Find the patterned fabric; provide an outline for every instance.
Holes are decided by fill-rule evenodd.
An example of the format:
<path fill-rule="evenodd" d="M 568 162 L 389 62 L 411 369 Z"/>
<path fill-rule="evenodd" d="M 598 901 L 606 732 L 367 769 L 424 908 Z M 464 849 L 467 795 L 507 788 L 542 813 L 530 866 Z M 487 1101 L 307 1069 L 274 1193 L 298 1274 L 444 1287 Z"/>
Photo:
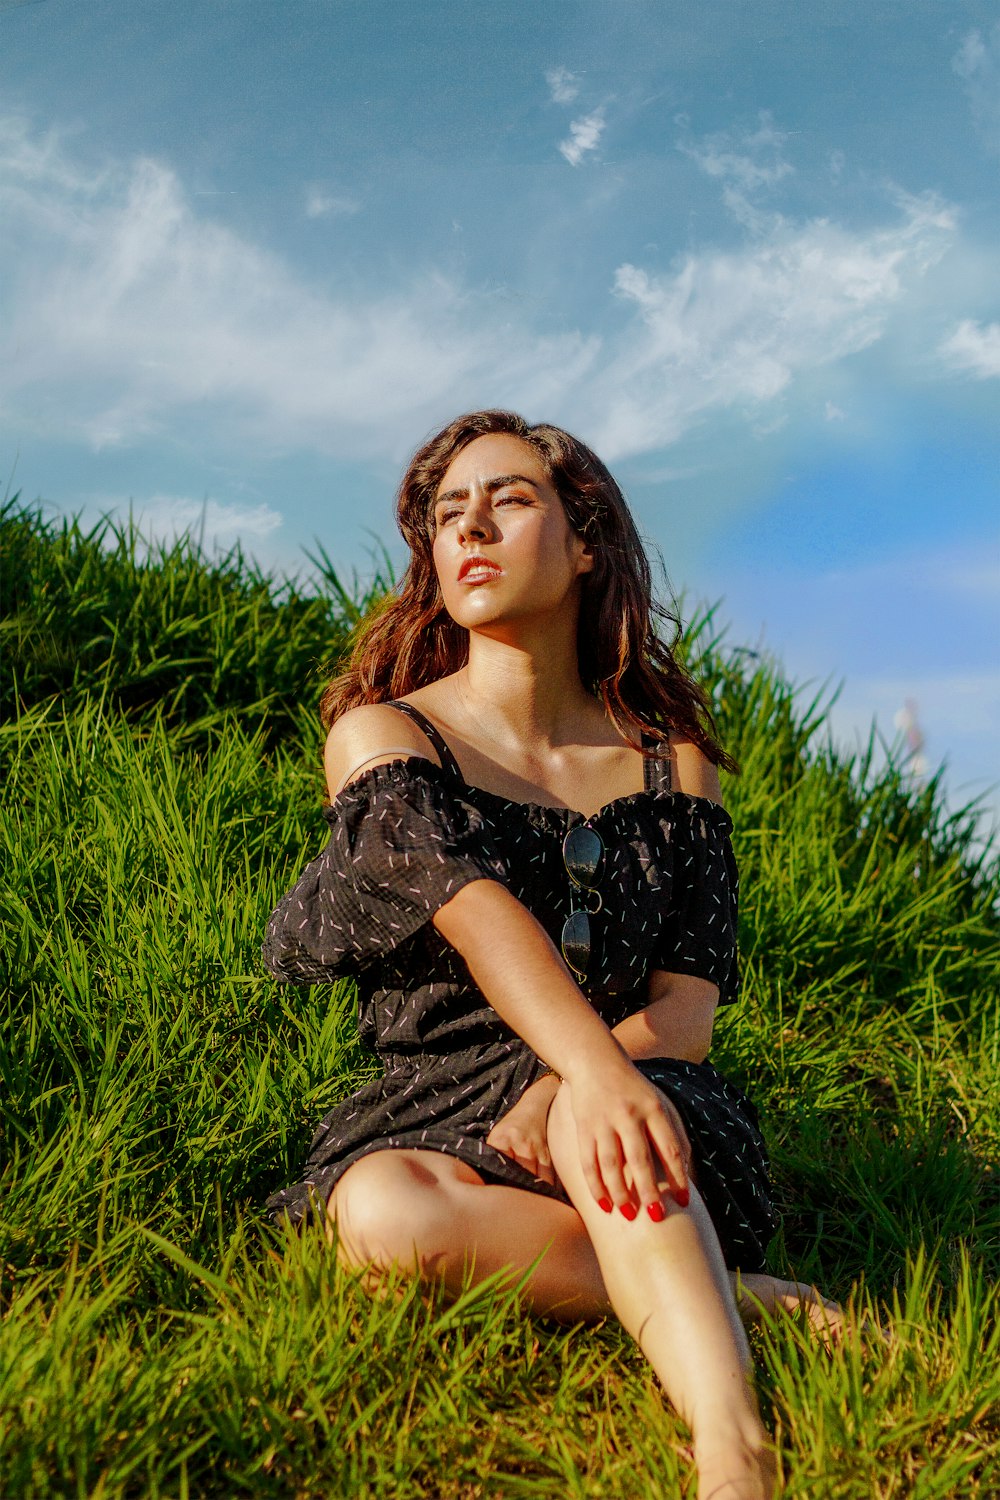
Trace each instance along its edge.
<path fill-rule="evenodd" d="M 486 1179 L 568 1201 L 563 1191 L 538 1180 L 484 1138 L 545 1068 L 526 1043 L 503 1022 L 473 982 L 462 957 L 443 940 L 429 918 L 465 884 L 483 878 L 503 883 L 536 917 L 557 944 L 574 896 L 560 851 L 567 829 L 584 822 L 599 832 L 606 851 L 599 886 L 604 905 L 591 921 L 592 947 L 583 993 L 610 1027 L 644 1007 L 650 969 L 697 975 L 718 985 L 723 1005 L 737 999 L 736 930 L 737 880 L 728 814 L 714 801 L 669 790 L 666 762 L 647 761 L 647 789 L 611 802 L 589 819 L 572 810 L 515 802 L 466 784 L 437 729 L 407 704 L 396 704 L 421 724 L 443 763 L 415 756 L 373 767 L 344 789 L 326 811 L 330 839 L 272 914 L 264 945 L 264 961 L 277 979 L 294 983 L 322 982 L 350 974 L 357 978 L 361 1038 L 382 1061 L 384 1075 L 355 1093 L 324 1117 L 313 1138 L 303 1180 L 268 1199 L 271 1213 L 304 1222 L 352 1163 L 373 1150 L 400 1148 L 436 1149 L 468 1162 Z M 636 1065 L 676 1103 L 691 1140 L 697 1179 L 730 1266 L 759 1271 L 775 1220 L 768 1195 L 767 1164 L 753 1105 L 710 1066 L 663 1058 L 642 1060 Z"/>

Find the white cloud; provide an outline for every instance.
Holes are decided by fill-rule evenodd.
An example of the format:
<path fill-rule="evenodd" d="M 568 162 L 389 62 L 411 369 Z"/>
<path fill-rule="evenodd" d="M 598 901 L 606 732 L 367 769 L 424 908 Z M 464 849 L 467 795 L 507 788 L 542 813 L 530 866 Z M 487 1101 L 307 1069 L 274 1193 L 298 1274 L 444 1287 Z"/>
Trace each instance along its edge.
<path fill-rule="evenodd" d="M 574 167 L 578 166 L 586 153 L 596 150 L 605 128 L 605 118 L 603 109 L 599 108 L 590 114 L 570 122 L 570 136 L 560 143 L 558 149 L 567 161 Z"/>
<path fill-rule="evenodd" d="M 845 599 L 912 594 L 928 597 L 932 592 L 943 599 L 950 596 L 953 604 L 961 600 L 1000 610 L 1000 545 L 995 538 L 984 538 L 976 545 L 954 546 L 944 542 L 930 550 L 915 550 L 848 568 L 831 569 L 822 575 L 823 586 Z"/>
<path fill-rule="evenodd" d="M 948 364 L 958 370 L 967 372 L 980 379 L 1000 377 L 1000 322 L 983 326 L 972 320 L 962 320 L 953 333 L 939 346 L 939 352 Z"/>
<path fill-rule="evenodd" d="M 956 237 L 954 217 L 940 199 L 898 194 L 882 225 L 855 231 L 820 218 L 798 222 L 779 216 L 732 248 L 706 247 L 665 268 L 622 263 L 613 279 L 618 308 L 599 336 L 587 327 L 540 335 L 529 312 L 432 273 L 367 296 L 311 285 L 288 262 L 226 226 L 163 162 L 147 159 L 94 171 L 79 165 L 60 141 L 10 121 L 0 128 L 0 213 L 19 233 L 0 240 L 0 408 L 9 430 L 101 445 L 135 444 L 146 437 L 183 431 L 185 442 L 207 424 L 214 444 L 236 444 L 266 456 L 299 447 L 343 457 L 402 457 L 420 431 L 470 405 L 505 405 L 552 417 L 584 433 L 610 458 L 661 450 L 711 417 L 729 411 L 746 420 L 759 439 L 782 426 L 796 382 L 883 339 L 893 317 L 919 302 L 921 278 Z M 689 149 L 726 186 L 738 181 L 764 193 L 785 174 L 775 156 L 783 137 L 767 121 L 736 150 L 723 150 L 720 139 Z M 819 420 L 822 399 L 812 390 L 807 409 Z"/>
<path fill-rule="evenodd" d="M 559 66 L 546 71 L 545 78 L 549 86 L 552 102 L 562 105 L 568 105 L 575 100 L 579 92 L 579 84 L 576 75 L 563 66 Z"/>
<path fill-rule="evenodd" d="M 910 764 L 915 774 L 936 771 L 944 762 L 948 768 L 945 780 L 949 803 L 955 810 L 975 798 L 982 798 L 983 835 L 991 825 L 1000 833 L 1000 807 L 995 749 L 1000 720 L 1000 671 L 955 671 L 933 674 L 849 676 L 829 716 L 836 739 L 852 747 L 866 745 L 874 721 L 882 738 L 900 753 L 906 753 L 905 732 L 897 720 L 901 710 L 915 715 L 923 739 L 918 764 Z"/>
<path fill-rule="evenodd" d="M 761 230 L 781 221 L 762 213 L 752 200 L 776 186 L 795 171 L 781 152 L 789 136 L 776 128 L 770 113 L 763 111 L 759 114 L 757 130 L 752 131 L 722 132 L 713 134 L 694 142 L 682 138 L 677 147 L 692 159 L 705 174 L 721 182 L 724 202 L 736 219 L 750 229 Z"/>
<path fill-rule="evenodd" d="M 954 805 L 994 784 L 993 811 L 1000 816 L 996 746 L 1000 728 L 1000 680 L 995 643 L 1000 637 L 1000 545 L 988 530 L 957 543 L 943 533 L 939 541 L 904 548 L 878 559 L 831 567 L 819 555 L 797 566 L 733 568 L 712 580 L 713 590 L 726 596 L 722 615 L 734 621 L 733 637 L 767 650 L 776 643 L 787 672 L 809 698 L 826 683 L 826 697 L 840 689 L 829 720 L 840 741 L 866 745 L 874 718 L 887 741 L 896 739 L 895 716 L 912 699 L 926 742 L 923 753 L 931 769 L 947 757 Z"/>
<path fill-rule="evenodd" d="M 125 526 L 131 517 L 143 542 L 150 545 L 189 536 L 209 553 L 229 550 L 238 542 L 251 549 L 263 539 L 271 537 L 284 525 L 284 515 L 265 503 L 250 505 L 222 502 L 206 497 L 200 501 L 188 496 L 155 493 L 145 498 L 104 494 L 86 495 L 80 514 L 85 525 L 96 524 L 100 518 L 109 517 L 117 526 Z"/>
<path fill-rule="evenodd" d="M 820 218 L 797 224 L 780 219 L 765 237 L 755 232 L 741 248 L 692 254 L 666 273 L 653 273 L 626 262 L 616 270 L 615 292 L 635 309 L 637 320 L 613 357 L 603 361 L 595 395 L 595 439 L 611 456 L 655 449 L 674 441 L 714 410 L 742 407 L 759 422 L 761 405 L 781 399 L 797 377 L 848 357 L 881 339 L 892 315 L 948 246 L 954 226 L 945 207 L 933 196 L 900 198 L 896 222 L 878 230 L 852 231 Z M 773 411 L 765 419 L 769 427 L 777 417 Z"/>
<path fill-rule="evenodd" d="M 361 205 L 357 200 L 347 195 L 335 194 L 317 185 L 307 188 L 305 212 L 308 218 L 343 217 L 352 217 L 360 211 Z"/>
<path fill-rule="evenodd" d="M 846 414 L 844 410 L 831 401 L 827 399 L 824 409 L 824 417 L 827 422 L 842 421 L 846 419 Z"/>
<path fill-rule="evenodd" d="M 703 138 L 695 143 L 681 141 L 679 148 L 693 159 L 707 175 L 728 181 L 744 191 L 753 191 L 763 187 L 772 187 L 795 170 L 780 152 L 789 136 L 778 130 L 768 112 L 761 112 L 757 129 L 752 132 L 721 132 Z"/>
<path fill-rule="evenodd" d="M 1000 155 L 1000 21 L 985 40 L 977 29 L 967 33 L 952 61 L 953 70 L 963 81 L 974 119 L 988 150 Z"/>
<path fill-rule="evenodd" d="M 257 540 L 271 535 L 283 525 L 283 516 L 265 503 L 249 507 L 206 499 L 200 502 L 189 497 L 155 494 L 146 501 L 132 502 L 127 506 L 120 503 L 114 508 L 120 513 L 130 509 L 147 541 L 168 540 L 184 535 L 200 540 L 207 549 L 229 546 L 238 540 Z"/>
<path fill-rule="evenodd" d="M 249 442 L 271 452 L 299 444 L 343 457 L 376 452 L 397 457 L 412 445 L 413 433 L 477 400 L 550 410 L 555 394 L 579 380 L 596 352 L 596 341 L 573 332 L 548 336 L 511 324 L 508 311 L 441 276 L 426 275 L 402 290 L 362 296 L 311 287 L 289 264 L 193 206 L 173 170 L 148 157 L 95 175 L 79 168 L 52 135 L 38 141 L 16 121 L 0 131 L 0 215 L 19 232 L 0 242 L 0 406 L 17 432 L 51 434 L 100 448 L 210 421 L 214 440 Z"/>

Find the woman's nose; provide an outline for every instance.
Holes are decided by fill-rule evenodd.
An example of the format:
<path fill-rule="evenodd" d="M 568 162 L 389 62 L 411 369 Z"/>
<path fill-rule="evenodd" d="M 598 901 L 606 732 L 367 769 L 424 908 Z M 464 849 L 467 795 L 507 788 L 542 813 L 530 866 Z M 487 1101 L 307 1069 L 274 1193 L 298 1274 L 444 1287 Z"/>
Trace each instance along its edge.
<path fill-rule="evenodd" d="M 462 539 L 482 539 L 490 536 L 495 529 L 491 511 L 488 502 L 469 502 L 462 514 L 459 525 L 459 534 Z"/>

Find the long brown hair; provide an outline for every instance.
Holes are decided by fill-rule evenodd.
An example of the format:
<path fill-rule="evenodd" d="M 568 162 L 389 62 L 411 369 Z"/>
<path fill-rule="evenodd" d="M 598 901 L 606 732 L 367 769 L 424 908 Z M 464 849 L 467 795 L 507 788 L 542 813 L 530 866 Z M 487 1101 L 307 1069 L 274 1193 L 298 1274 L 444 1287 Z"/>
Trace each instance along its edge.
<path fill-rule="evenodd" d="M 583 685 L 602 700 L 608 714 L 625 738 L 637 744 L 645 731 L 657 736 L 669 729 L 697 744 L 712 762 L 734 772 L 738 768 L 718 742 L 706 695 L 676 659 L 660 629 L 668 624 L 674 644 L 680 634 L 677 618 L 653 597 L 650 565 L 623 494 L 603 462 L 581 441 L 551 424 L 530 425 L 516 413 L 486 409 L 459 417 L 417 449 L 404 475 L 397 496 L 396 517 L 412 557 L 400 585 L 358 628 L 347 668 L 331 681 L 321 696 L 321 713 L 326 727 L 349 708 L 402 697 L 460 669 L 468 659 L 468 632 L 453 621 L 444 608 L 433 561 L 434 504 L 443 476 L 458 451 L 483 435 L 504 434 L 520 438 L 537 450 L 573 528 L 594 547 L 595 567 L 584 576 L 578 635 L 578 664 Z"/>

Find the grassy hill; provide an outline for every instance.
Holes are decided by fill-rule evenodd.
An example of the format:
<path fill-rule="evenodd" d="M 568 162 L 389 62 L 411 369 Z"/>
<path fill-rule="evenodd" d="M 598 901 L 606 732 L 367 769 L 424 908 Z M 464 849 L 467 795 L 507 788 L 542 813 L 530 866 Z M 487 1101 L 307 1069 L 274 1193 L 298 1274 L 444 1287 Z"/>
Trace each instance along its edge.
<path fill-rule="evenodd" d="M 50 523 L 15 500 L 0 512 L 2 857 L 0 1312 L 0 1496 L 303 1497 L 640 1496 L 681 1493 L 690 1480 L 681 1427 L 662 1415 L 653 1377 L 616 1327 L 568 1332 L 524 1317 L 503 1287 L 479 1289 L 457 1306 L 428 1305 L 411 1290 L 374 1302 L 337 1267 L 318 1233 L 286 1238 L 264 1221 L 265 1194 L 298 1175 L 311 1122 L 373 1071 L 356 1040 L 350 985 L 284 990 L 262 973 L 258 947 L 269 910 L 321 839 L 317 690 L 371 597 L 352 597 L 327 564 L 310 588 L 275 582 L 238 553 L 211 561 L 188 543 L 145 549 L 133 531 Z M 973 841 L 974 814 L 948 814 L 937 781 L 915 788 L 900 769 L 830 748 L 822 702 L 805 702 L 770 664 L 731 653 L 704 618 L 687 640 L 743 774 L 726 787 L 742 874 L 743 1004 L 720 1018 L 712 1060 L 752 1092 L 763 1116 L 785 1223 L 771 1250 L 774 1269 L 817 1282 L 893 1327 L 894 1342 L 854 1341 L 830 1356 L 790 1325 L 757 1341 L 763 1406 L 781 1444 L 789 1495 L 815 1498 L 1000 1495 L 1000 1089 L 998 859 Z"/>

